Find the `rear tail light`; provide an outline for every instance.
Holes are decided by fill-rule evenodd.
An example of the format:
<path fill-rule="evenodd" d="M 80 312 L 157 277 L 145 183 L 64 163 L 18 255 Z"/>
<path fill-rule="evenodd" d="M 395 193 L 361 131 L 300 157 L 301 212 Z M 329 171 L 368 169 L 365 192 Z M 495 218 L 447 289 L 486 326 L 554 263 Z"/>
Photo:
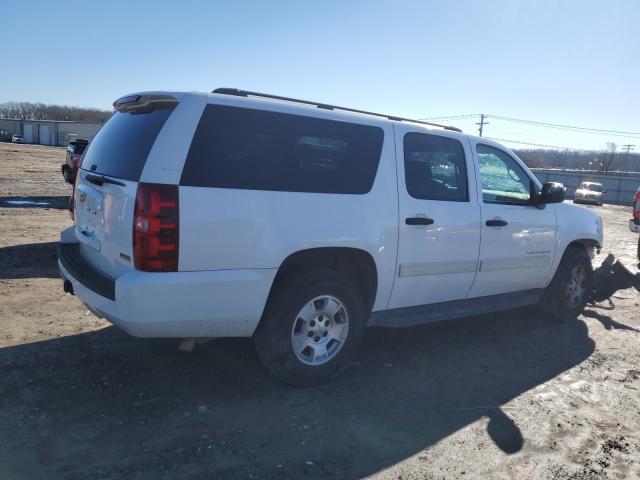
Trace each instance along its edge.
<path fill-rule="evenodd" d="M 145 271 L 164 272 L 177 271 L 178 265 L 179 243 L 179 198 L 177 185 L 139 183 L 137 192 L 134 211 L 133 238 L 133 254 L 135 268 Z"/>
<path fill-rule="evenodd" d="M 77 154 L 73 154 L 72 157 L 72 166 L 77 169 L 79 166 L 81 158 L 81 155 Z"/>
<path fill-rule="evenodd" d="M 635 193 L 633 208 L 633 217 L 636 218 L 640 218 L 640 189 L 639 191 Z"/>

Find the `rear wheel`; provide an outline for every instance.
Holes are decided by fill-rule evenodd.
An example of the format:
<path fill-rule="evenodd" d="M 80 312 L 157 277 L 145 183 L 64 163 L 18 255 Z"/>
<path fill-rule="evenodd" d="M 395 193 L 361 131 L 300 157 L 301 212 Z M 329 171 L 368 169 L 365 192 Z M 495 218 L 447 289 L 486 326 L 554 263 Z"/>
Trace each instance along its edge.
<path fill-rule="evenodd" d="M 73 184 L 73 182 L 71 170 L 69 166 L 65 164 L 62 168 L 62 173 L 64 178 L 67 183 Z"/>
<path fill-rule="evenodd" d="M 351 280 L 330 269 L 317 269 L 307 272 L 301 272 L 286 276 L 275 285 L 261 322 L 254 336 L 256 350 L 261 360 L 271 373 L 288 384 L 299 386 L 311 386 L 325 382 L 339 374 L 354 357 L 362 337 L 366 319 L 365 307 L 357 287 Z"/>
<path fill-rule="evenodd" d="M 593 272 L 590 257 L 583 248 L 575 247 L 570 247 L 564 254 L 556 273 L 543 298 L 545 304 L 559 319 L 566 320 L 577 318 L 582 312 L 592 292 L 593 278 Z"/>

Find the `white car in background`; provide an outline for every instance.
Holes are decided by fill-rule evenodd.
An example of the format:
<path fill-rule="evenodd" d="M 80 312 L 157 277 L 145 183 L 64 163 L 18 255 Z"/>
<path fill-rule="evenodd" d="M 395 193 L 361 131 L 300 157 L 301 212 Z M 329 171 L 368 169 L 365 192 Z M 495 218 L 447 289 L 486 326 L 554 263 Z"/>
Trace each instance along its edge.
<path fill-rule="evenodd" d="M 17 143 L 22 144 L 24 143 L 23 136 L 21 135 L 14 134 L 12 137 L 12 143 Z"/>
<path fill-rule="evenodd" d="M 541 302 L 562 318 L 576 318 L 591 296 L 593 274 L 590 259 L 603 242 L 602 221 L 597 213 L 565 202 L 565 187 L 556 183 L 541 184 L 516 154 L 494 141 L 465 134 L 454 128 L 307 101 L 231 89 L 219 89 L 209 93 L 149 92 L 125 96 L 114 103 L 115 111 L 85 151 L 75 184 L 75 225 L 62 232 L 58 261 L 66 292 L 74 293 L 94 312 L 136 336 L 186 338 L 191 342 L 200 337 L 253 337 L 260 360 L 280 379 L 294 385 L 314 385 L 334 377 L 353 360 L 366 326 L 401 327 L 536 304 Z"/>
<path fill-rule="evenodd" d="M 574 194 L 574 203 L 587 203 L 602 206 L 603 204 L 605 193 L 606 193 L 602 183 L 585 181 L 585 182 L 580 183 Z"/>

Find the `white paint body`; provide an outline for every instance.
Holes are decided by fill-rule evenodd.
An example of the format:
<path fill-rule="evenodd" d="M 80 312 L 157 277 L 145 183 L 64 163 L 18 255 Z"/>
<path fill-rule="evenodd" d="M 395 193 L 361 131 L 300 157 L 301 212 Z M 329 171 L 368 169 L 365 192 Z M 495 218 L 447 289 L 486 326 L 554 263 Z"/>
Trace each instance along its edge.
<path fill-rule="evenodd" d="M 362 114 L 316 108 L 288 102 L 214 94 L 168 92 L 179 98 L 179 103 L 159 133 L 142 172 L 140 182 L 178 184 L 191 141 L 206 104 L 217 104 L 273 111 L 380 127 L 384 132 L 382 152 L 372 189 L 364 195 L 302 193 L 179 186 L 180 244 L 178 273 L 153 273 L 137 271 L 132 267 L 132 230 L 136 183 L 124 181 L 124 187 L 105 184 L 98 194 L 85 179 L 87 172 L 79 171 L 75 198 L 83 192 L 99 212 L 94 221 L 87 211 L 77 211 L 77 224 L 62 233 L 62 243 L 80 242 L 82 257 L 98 270 L 115 279 L 115 301 L 104 298 L 84 286 L 60 265 L 62 275 L 72 283 L 76 294 L 91 309 L 137 337 L 194 337 L 251 336 L 260 320 L 276 273 L 287 257 L 302 250 L 323 247 L 350 247 L 366 251 L 376 263 L 377 289 L 372 311 L 379 311 L 547 287 L 568 244 L 577 239 L 602 244 L 602 225 L 598 216 L 587 209 L 566 203 L 537 207 L 483 204 L 475 145 L 479 142 L 510 152 L 499 144 L 453 131 Z M 412 131 L 454 138 L 462 143 L 466 156 L 469 202 L 418 200 L 408 195 L 405 185 L 402 137 Z M 435 220 L 430 226 L 406 226 L 405 218 L 424 215 Z M 485 220 L 499 217 L 508 221 L 507 227 L 486 228 Z M 532 173 L 522 164 L 527 173 L 539 185 Z"/>

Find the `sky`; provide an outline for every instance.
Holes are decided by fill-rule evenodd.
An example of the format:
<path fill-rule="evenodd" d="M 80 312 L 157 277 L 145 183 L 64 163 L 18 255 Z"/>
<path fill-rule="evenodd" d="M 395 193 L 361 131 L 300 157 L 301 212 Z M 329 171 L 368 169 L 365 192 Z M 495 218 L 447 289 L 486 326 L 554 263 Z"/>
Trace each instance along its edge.
<path fill-rule="evenodd" d="M 332 1 L 159 1 L 70 1 L 0 0 L 0 44 L 4 45 L 0 69 L 0 101 L 43 102 L 110 109 L 113 101 L 126 93 L 148 90 L 210 91 L 223 85 L 415 118 L 475 116 L 444 121 L 476 134 L 480 112 L 489 115 L 484 136 L 560 147 L 603 149 L 607 142 L 636 145 L 635 152 L 640 150 L 640 0 L 586 0 Z M 628 136 L 543 127 L 495 118 L 499 116 L 538 122 L 636 133 Z M 527 145 L 504 142 L 513 148 Z"/>

